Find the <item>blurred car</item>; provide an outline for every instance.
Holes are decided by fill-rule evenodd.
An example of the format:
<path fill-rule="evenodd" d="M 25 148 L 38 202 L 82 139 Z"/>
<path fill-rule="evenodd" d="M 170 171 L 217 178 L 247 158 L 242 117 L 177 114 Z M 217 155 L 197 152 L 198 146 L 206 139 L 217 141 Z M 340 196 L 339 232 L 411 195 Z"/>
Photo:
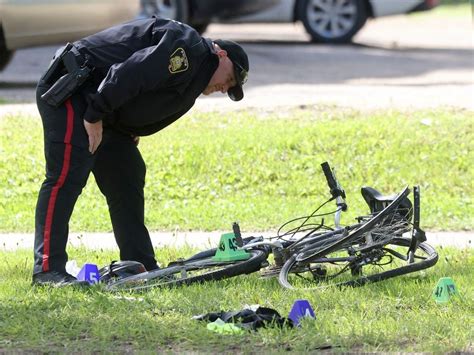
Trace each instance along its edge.
<path fill-rule="evenodd" d="M 5 67 L 16 49 L 33 46 L 61 43 L 78 39 L 101 30 L 114 24 L 135 18 L 140 13 L 140 0 L 0 0 L 0 71 Z"/>
<path fill-rule="evenodd" d="M 34 46 L 62 43 L 75 40 L 106 28 L 114 24 L 126 21 L 138 17 L 148 17 L 154 15 L 175 19 L 190 24 L 201 33 L 205 30 L 208 24 L 215 19 L 225 20 L 234 16 L 242 16 L 263 10 L 276 4 L 281 0 L 0 0 L 0 71 L 4 68 L 8 63 L 16 49 Z"/>
<path fill-rule="evenodd" d="M 349 42 L 353 37 L 364 25 L 368 18 L 375 18 L 384 16 L 411 13 L 412 12 L 429 10 L 438 5 L 439 0 L 279 0 L 277 5 L 265 11 L 249 16 L 231 19 L 235 23 L 287 22 L 294 22 L 301 21 L 313 42 L 332 43 L 340 43 Z"/>
<path fill-rule="evenodd" d="M 224 21 L 237 16 L 242 16 L 258 12 L 274 6 L 280 2 L 280 0 L 141 0 L 142 10 L 143 8 L 142 16 L 146 16 L 157 15 L 161 17 L 174 19 L 190 25 L 195 28 L 198 32 L 203 33 L 207 27 L 209 23 L 216 21 Z"/>

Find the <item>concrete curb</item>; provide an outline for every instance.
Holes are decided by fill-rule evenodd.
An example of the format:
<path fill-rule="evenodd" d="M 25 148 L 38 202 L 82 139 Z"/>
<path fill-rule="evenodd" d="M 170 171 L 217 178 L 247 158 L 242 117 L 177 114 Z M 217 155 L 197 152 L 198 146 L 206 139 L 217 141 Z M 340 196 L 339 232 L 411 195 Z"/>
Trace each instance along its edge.
<path fill-rule="evenodd" d="M 212 232 L 185 232 L 178 231 L 174 232 L 152 232 L 151 235 L 152 242 L 155 248 L 166 246 L 182 247 L 186 245 L 202 249 L 212 248 L 217 246 L 220 236 L 223 232 L 218 231 Z M 70 233 L 69 238 L 68 247 L 84 247 L 92 249 L 117 249 L 114 237 L 112 233 Z M 474 231 L 468 232 L 427 232 L 428 243 L 433 246 L 441 246 L 461 248 L 474 248 Z M 33 249 L 34 241 L 34 237 L 32 233 L 11 233 L 7 234 L 0 234 L 0 250 L 7 251 L 12 251 L 22 249 Z M 245 233 L 244 236 L 259 236 L 270 237 L 274 235 L 272 232 L 256 232 L 254 233 Z"/>

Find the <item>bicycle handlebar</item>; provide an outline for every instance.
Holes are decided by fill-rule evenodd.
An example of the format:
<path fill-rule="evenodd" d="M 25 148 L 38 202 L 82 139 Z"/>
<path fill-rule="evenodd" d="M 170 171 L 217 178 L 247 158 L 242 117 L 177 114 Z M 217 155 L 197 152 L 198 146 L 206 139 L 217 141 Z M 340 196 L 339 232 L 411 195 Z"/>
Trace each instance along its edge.
<path fill-rule="evenodd" d="M 333 198 L 342 197 L 344 200 L 346 197 L 345 192 L 341 187 L 335 176 L 334 172 L 333 171 L 329 165 L 328 162 L 323 162 L 321 166 L 325 175 L 328 185 L 330 189 L 330 192 L 333 197 Z"/>

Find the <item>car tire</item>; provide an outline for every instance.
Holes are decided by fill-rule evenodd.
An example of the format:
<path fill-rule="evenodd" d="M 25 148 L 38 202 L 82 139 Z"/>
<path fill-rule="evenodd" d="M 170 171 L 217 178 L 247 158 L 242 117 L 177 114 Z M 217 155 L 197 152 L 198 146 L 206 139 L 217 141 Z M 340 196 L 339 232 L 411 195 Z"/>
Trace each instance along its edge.
<path fill-rule="evenodd" d="M 353 37 L 363 26 L 367 20 L 368 14 L 366 0 L 347 0 L 335 2 L 331 0 L 300 0 L 297 5 L 297 16 L 302 22 L 306 30 L 310 35 L 313 42 L 328 43 L 345 43 L 350 41 Z"/>
<path fill-rule="evenodd" d="M 4 38 L 3 28 L 0 23 L 0 71 L 1 71 L 7 66 L 11 59 L 13 55 L 14 51 L 10 50 L 7 49 L 6 45 L 5 36 Z"/>
<path fill-rule="evenodd" d="M 0 71 L 1 71 L 7 66 L 10 61 L 12 57 L 14 52 L 12 51 L 7 50 L 3 48 L 0 48 Z"/>
<path fill-rule="evenodd" d="M 155 15 L 161 17 L 173 19 L 190 25 L 200 34 L 204 33 L 210 23 L 192 23 L 190 14 L 191 10 L 188 0 L 147 0 L 143 2 L 143 6 L 145 9 L 144 13 L 150 15 L 148 16 Z"/>
<path fill-rule="evenodd" d="M 157 16 L 167 18 L 173 19 L 185 23 L 189 23 L 189 15 L 190 13 L 188 0 L 154 0 L 153 3 L 154 7 L 154 11 Z"/>

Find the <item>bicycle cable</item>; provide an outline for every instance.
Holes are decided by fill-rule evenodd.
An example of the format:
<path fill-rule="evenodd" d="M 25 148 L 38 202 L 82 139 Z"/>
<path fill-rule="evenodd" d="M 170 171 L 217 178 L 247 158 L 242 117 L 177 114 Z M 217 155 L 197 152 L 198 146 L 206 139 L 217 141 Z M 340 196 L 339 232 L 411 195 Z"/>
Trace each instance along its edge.
<path fill-rule="evenodd" d="M 320 217 L 333 214 L 339 209 L 337 209 L 333 211 L 322 214 L 320 214 L 316 215 L 317 210 L 318 211 L 328 203 L 335 199 L 331 198 L 323 203 L 317 208 L 308 216 L 299 217 L 286 222 L 278 229 L 277 234 L 275 237 L 269 239 L 279 238 L 280 239 L 285 236 L 291 234 L 290 240 L 292 238 L 293 238 L 296 233 L 300 232 L 303 227 L 307 226 L 306 222 L 311 218 Z M 292 229 L 291 229 L 283 234 L 280 234 L 283 228 L 289 224 L 299 220 L 300 220 L 303 219 L 305 220 L 299 226 Z M 320 228 L 319 226 L 318 229 Z"/>

